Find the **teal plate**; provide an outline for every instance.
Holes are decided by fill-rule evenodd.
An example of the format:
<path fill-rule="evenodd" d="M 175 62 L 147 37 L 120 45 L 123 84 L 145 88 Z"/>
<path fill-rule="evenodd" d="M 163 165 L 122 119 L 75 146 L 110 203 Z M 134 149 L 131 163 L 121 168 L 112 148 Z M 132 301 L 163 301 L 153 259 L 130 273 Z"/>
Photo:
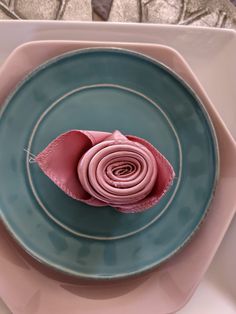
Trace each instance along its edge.
<path fill-rule="evenodd" d="M 20 243 L 25 250 L 40 261 L 67 273 L 88 278 L 119 278 L 137 274 L 154 267 L 166 260 L 179 250 L 190 238 L 203 220 L 214 192 L 218 171 L 218 153 L 216 137 L 210 120 L 204 108 L 192 90 L 175 74 L 163 65 L 142 55 L 133 52 L 117 49 L 98 49 L 82 50 L 65 54 L 50 61 L 38 68 L 25 79 L 8 99 L 1 113 L 0 128 L 0 145 L 1 149 L 0 162 L 0 203 L 2 220 L 16 240 Z M 139 136 L 151 142 L 173 165 L 176 175 L 173 185 L 159 204 L 146 212 L 137 214 L 122 214 L 109 207 L 95 208 L 74 200 L 67 196 L 42 173 L 36 164 L 28 162 L 29 156 L 24 149 L 36 154 L 58 135 L 72 129 L 112 131 L 118 129 L 124 133 Z"/>

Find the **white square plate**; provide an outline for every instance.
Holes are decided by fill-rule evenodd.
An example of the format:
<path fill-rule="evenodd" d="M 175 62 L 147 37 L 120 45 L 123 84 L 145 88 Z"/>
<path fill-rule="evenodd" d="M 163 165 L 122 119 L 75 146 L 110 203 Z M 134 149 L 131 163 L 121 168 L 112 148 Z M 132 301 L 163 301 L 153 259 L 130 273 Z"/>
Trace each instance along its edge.
<path fill-rule="evenodd" d="M 190 64 L 208 92 L 215 105 L 233 134 L 236 135 L 235 125 L 233 119 L 236 115 L 236 109 L 233 105 L 236 94 L 233 85 L 235 81 L 236 71 L 236 62 L 234 56 L 236 49 L 236 37 L 234 31 L 222 31 L 206 29 L 195 29 L 191 28 L 170 26 L 119 24 L 107 24 L 77 23 L 66 22 L 62 23 L 52 22 L 3 22 L 0 26 L 0 37 L 3 49 L 0 50 L 0 56 L 3 60 L 15 46 L 30 39 L 32 40 L 45 39 L 77 39 L 96 40 L 129 41 L 153 42 L 170 45 L 180 51 Z M 188 308 L 186 313 L 199 313 L 200 309 L 203 314 L 217 313 L 208 311 L 204 312 L 199 302 L 200 307 Z M 225 312 L 223 307 L 219 313 L 223 311 L 228 314 L 235 313 L 235 308 L 231 306 L 231 302 L 226 302 L 229 311 Z M 223 104 L 231 110 L 224 111 Z M 7 32 L 9 35 L 7 38 L 3 35 Z M 212 295 L 217 296 L 214 292 Z"/>

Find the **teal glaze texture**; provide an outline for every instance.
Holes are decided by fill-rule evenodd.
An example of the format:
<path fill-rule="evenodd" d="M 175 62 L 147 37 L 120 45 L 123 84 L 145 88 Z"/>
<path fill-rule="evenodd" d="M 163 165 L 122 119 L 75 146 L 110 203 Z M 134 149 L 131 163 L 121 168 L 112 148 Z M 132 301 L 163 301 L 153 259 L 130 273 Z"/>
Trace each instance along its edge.
<path fill-rule="evenodd" d="M 214 192 L 218 171 L 218 158 L 217 143 L 211 123 L 201 103 L 188 86 L 166 67 L 144 56 L 127 51 L 115 49 L 90 49 L 71 53 L 55 58 L 37 69 L 22 82 L 8 99 L 2 112 L 0 124 L 0 173 L 0 207 L 2 220 L 19 243 L 32 255 L 41 261 L 62 271 L 79 276 L 98 279 L 123 277 L 139 273 L 158 265 L 174 254 L 186 243 L 196 230 L 205 215 Z M 98 208 L 89 206 L 74 200 L 67 196 L 42 173 L 36 164 L 29 164 L 24 149 L 28 147 L 33 154 L 37 154 L 59 134 L 72 129 L 111 131 L 118 129 L 125 134 L 135 135 L 150 141 L 173 165 L 176 175 L 173 186 L 156 206 L 146 212 L 137 214 L 121 214 L 108 207 Z"/>

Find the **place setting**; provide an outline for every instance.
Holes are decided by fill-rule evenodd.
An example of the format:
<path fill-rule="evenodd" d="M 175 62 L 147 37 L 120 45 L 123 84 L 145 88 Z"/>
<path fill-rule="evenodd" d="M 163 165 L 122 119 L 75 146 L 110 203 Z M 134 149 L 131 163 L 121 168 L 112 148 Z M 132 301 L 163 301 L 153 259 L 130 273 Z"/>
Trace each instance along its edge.
<path fill-rule="evenodd" d="M 27 43 L 15 48 L 0 69 L 2 85 L 0 99 L 2 104 L 0 124 L 0 144 L 2 148 L 0 157 L 1 181 L 0 199 L 1 205 L 2 235 L 6 239 L 1 255 L 2 266 L 10 272 L 11 266 L 7 261 L 11 253 L 7 243 L 11 243 L 15 251 L 12 261 L 22 256 L 21 276 L 26 276 L 26 293 L 46 290 L 53 301 L 60 294 L 62 304 L 67 304 L 75 298 L 82 310 L 91 313 L 101 313 L 94 310 L 96 300 L 102 303 L 101 312 L 108 314 L 112 306 L 117 306 L 115 313 L 121 312 L 120 301 L 143 296 L 145 301 L 149 299 L 153 308 L 159 304 L 159 313 L 172 313 L 182 306 L 197 284 L 214 254 L 204 255 L 204 251 L 208 251 L 217 245 L 214 236 L 207 238 L 207 231 L 213 235 L 217 228 L 225 229 L 230 220 L 226 215 L 219 219 L 222 203 L 226 202 L 232 217 L 235 203 L 233 191 L 236 177 L 236 147 L 235 142 L 192 70 L 181 54 L 167 45 L 160 44 L 70 40 L 42 40 Z M 135 309 L 130 302 L 126 309 L 133 314 Z M 44 304 L 40 313 L 47 313 Z M 8 294 L 9 301 L 14 295 Z M 110 305 L 105 309 L 106 300 Z"/>

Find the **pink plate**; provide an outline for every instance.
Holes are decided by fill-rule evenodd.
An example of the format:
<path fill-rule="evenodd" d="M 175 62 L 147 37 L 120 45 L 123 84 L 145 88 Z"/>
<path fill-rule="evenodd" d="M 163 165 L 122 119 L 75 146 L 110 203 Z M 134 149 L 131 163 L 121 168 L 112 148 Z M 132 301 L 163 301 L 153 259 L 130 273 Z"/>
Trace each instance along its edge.
<path fill-rule="evenodd" d="M 16 244 L 10 238 L 4 228 L 0 225 L 1 238 L 0 243 L 0 294 L 14 314 L 21 314 L 35 313 L 39 314 L 66 313 L 74 314 L 79 313 L 97 314 L 102 313 L 126 313 L 133 314 L 143 313 L 148 307 L 149 313 L 164 314 L 175 312 L 183 306 L 191 296 L 208 267 L 224 235 L 235 212 L 236 156 L 236 144 L 197 79 L 181 56 L 173 49 L 163 46 L 148 44 L 111 43 L 91 42 L 46 41 L 48 42 L 34 42 L 23 45 L 14 50 L 0 70 L 0 102 L 2 103 L 11 90 L 16 86 L 17 82 L 36 66 L 52 57 L 71 50 L 88 47 L 119 47 L 133 50 L 144 53 L 164 63 L 171 68 L 190 84 L 205 105 L 213 121 L 218 136 L 221 160 L 220 165 L 221 171 L 215 197 L 206 219 L 199 231 L 189 244 L 178 254 L 153 272 L 130 280 L 103 283 L 87 282 L 65 276 L 50 270 L 34 261 L 18 248 Z"/>

